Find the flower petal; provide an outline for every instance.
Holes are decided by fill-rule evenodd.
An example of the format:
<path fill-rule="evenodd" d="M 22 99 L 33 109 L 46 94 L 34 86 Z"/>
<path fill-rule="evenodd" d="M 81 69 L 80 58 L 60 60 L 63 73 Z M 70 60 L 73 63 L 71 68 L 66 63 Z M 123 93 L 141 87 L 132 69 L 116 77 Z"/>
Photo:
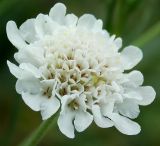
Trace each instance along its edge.
<path fill-rule="evenodd" d="M 114 113 L 113 113 L 108 117 L 114 122 L 114 126 L 122 133 L 128 135 L 134 135 L 138 134 L 141 130 L 140 126 L 135 122 L 130 120 L 130 119 L 127 118 L 119 115 L 120 114 Z"/>
<path fill-rule="evenodd" d="M 43 64 L 44 62 L 44 49 L 38 46 L 31 46 L 31 45 L 25 48 L 26 49 L 21 50 L 17 53 L 14 55 L 14 56 L 16 60 L 19 64 L 22 63 L 30 63 L 34 65 L 35 66 L 39 66 Z"/>
<path fill-rule="evenodd" d="M 132 119 L 137 118 L 140 112 L 138 104 L 133 100 L 131 99 L 126 99 L 122 101 L 124 102 L 116 105 L 117 109 L 120 113 L 121 114 Z"/>
<path fill-rule="evenodd" d="M 34 43 L 37 39 L 35 28 L 35 24 L 34 26 L 35 22 L 35 19 L 29 19 L 25 21 L 20 27 L 20 33 L 24 40 L 28 42 L 29 43 Z"/>
<path fill-rule="evenodd" d="M 83 131 L 87 128 L 88 128 L 91 123 L 92 123 L 93 119 L 93 117 L 90 113 L 83 111 L 80 110 L 79 112 L 78 110 L 75 116 L 74 124 L 75 128 L 78 132 L 82 132 Z"/>
<path fill-rule="evenodd" d="M 39 38 L 43 38 L 47 35 L 52 35 L 52 34 L 57 26 L 58 25 L 54 23 L 51 18 L 47 15 L 40 14 L 36 17 L 35 22 L 35 29 L 38 37 L 39 35 Z"/>
<path fill-rule="evenodd" d="M 148 86 L 143 86 L 145 87 L 140 87 L 138 90 L 139 93 L 142 98 L 142 100 L 138 101 L 138 104 L 146 106 L 145 105 L 151 104 L 154 100 L 156 96 L 156 93 L 154 89 L 152 88 L 154 87 Z"/>
<path fill-rule="evenodd" d="M 61 112 L 67 111 L 68 109 L 68 104 L 75 99 L 76 99 L 78 95 L 74 94 L 70 94 L 72 95 L 64 95 L 61 99 L 61 105 L 62 103 L 61 108 Z"/>
<path fill-rule="evenodd" d="M 25 104 L 29 106 L 32 110 L 37 111 L 41 110 L 40 109 L 40 106 L 43 101 L 44 96 L 43 98 L 40 94 L 34 94 L 36 95 L 33 94 L 22 92 L 22 99 L 24 100 Z"/>
<path fill-rule="evenodd" d="M 131 85 L 135 87 L 141 86 L 143 83 L 144 79 L 142 73 L 139 71 L 133 71 L 129 73 L 129 75 L 128 73 L 126 77 L 128 78 L 128 82 L 126 84 L 127 88 L 130 84 Z"/>
<path fill-rule="evenodd" d="M 114 41 L 115 45 L 116 43 L 117 49 L 120 49 L 122 46 L 122 39 L 120 38 L 116 38 Z"/>
<path fill-rule="evenodd" d="M 52 19 L 60 24 L 63 24 L 64 23 L 64 19 L 66 12 L 66 6 L 65 5 L 61 3 L 56 3 L 58 4 L 55 4 L 53 8 L 52 7 L 49 13 L 49 17 L 53 18 Z"/>
<path fill-rule="evenodd" d="M 20 64 L 20 68 L 21 68 L 26 71 L 30 72 L 31 74 L 37 78 L 40 78 L 41 76 L 41 72 L 33 65 L 29 63 L 22 63 Z"/>
<path fill-rule="evenodd" d="M 40 93 L 40 87 L 41 89 L 40 81 L 37 79 L 33 77 L 30 77 L 30 78 L 19 80 L 21 79 L 17 80 L 16 85 L 16 89 L 17 93 L 21 94 L 23 92 L 29 92 L 31 94 L 36 94 Z"/>
<path fill-rule="evenodd" d="M 112 95 L 113 99 L 108 99 L 108 102 L 102 105 L 101 104 L 101 109 L 102 115 L 107 116 L 107 114 L 109 114 L 113 112 L 115 104 L 115 99 L 114 101 L 115 95 Z M 118 96 L 117 95 L 117 97 L 118 97 Z"/>
<path fill-rule="evenodd" d="M 73 14 L 67 14 L 65 17 L 65 24 L 68 26 L 76 26 L 78 19 L 78 17 Z"/>
<path fill-rule="evenodd" d="M 85 14 L 83 15 L 79 18 L 77 26 L 80 27 L 84 27 L 90 29 L 92 29 L 94 26 L 96 21 L 97 21 L 95 17 L 93 15 L 89 14 Z"/>
<path fill-rule="evenodd" d="M 60 103 L 58 99 L 55 97 L 51 97 L 50 99 L 46 98 L 45 99 L 43 103 L 41 103 L 40 108 L 43 121 L 44 120 L 48 119 L 49 118 L 58 111 L 59 107 L 60 107 Z"/>
<path fill-rule="evenodd" d="M 99 20 L 96 21 L 94 25 L 93 30 L 96 32 L 102 31 L 103 25 L 103 21 L 99 19 Z"/>
<path fill-rule="evenodd" d="M 122 63 L 124 67 L 125 70 L 128 70 L 132 68 L 138 64 L 142 58 L 143 56 L 142 51 L 138 48 L 134 46 L 129 46 L 125 48 L 124 49 L 121 53 Z"/>
<path fill-rule="evenodd" d="M 113 122 L 107 118 L 106 119 L 103 115 L 102 117 L 102 114 L 100 110 L 100 107 L 97 105 L 93 105 L 92 107 L 92 111 L 95 123 L 96 123 L 99 127 L 104 128 L 112 127 L 113 126 Z"/>
<path fill-rule="evenodd" d="M 133 99 L 139 100 L 137 101 L 141 101 L 143 98 L 139 93 L 137 88 L 136 88 L 132 90 L 127 89 L 129 90 L 126 90 L 126 93 L 122 95 L 126 98 Z"/>
<path fill-rule="evenodd" d="M 19 67 L 9 61 L 7 61 L 7 65 L 8 65 L 10 71 L 16 78 L 21 79 L 27 78 L 31 76 L 30 74 Z"/>
<path fill-rule="evenodd" d="M 58 126 L 61 132 L 65 135 L 70 138 L 74 138 L 75 136 L 74 131 L 74 127 L 72 121 L 73 123 L 73 120 L 74 116 L 72 112 L 68 111 L 69 112 L 65 111 L 67 112 L 60 113 L 60 115 L 58 119 Z"/>
<path fill-rule="evenodd" d="M 13 21 L 9 21 L 7 24 L 6 28 L 7 34 L 7 36 L 11 43 L 18 49 L 22 49 L 26 47 L 28 45 L 26 43 L 22 38 L 15 22 Z"/>

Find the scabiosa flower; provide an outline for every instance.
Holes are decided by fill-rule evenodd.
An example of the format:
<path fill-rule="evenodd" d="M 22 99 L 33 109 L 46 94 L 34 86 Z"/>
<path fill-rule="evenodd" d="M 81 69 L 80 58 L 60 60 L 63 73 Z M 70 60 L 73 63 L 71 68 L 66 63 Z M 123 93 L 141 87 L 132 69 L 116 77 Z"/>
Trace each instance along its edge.
<path fill-rule="evenodd" d="M 121 38 L 115 38 L 115 35 L 110 36 L 108 32 L 102 28 L 103 22 L 99 19 L 97 20 L 93 15 L 85 14 L 79 18 L 73 14 L 66 14 L 66 8 L 64 4 L 58 3 L 50 10 L 49 15 L 40 14 L 35 18 L 29 19 L 21 25 L 19 29 L 18 29 L 14 21 L 9 21 L 7 24 L 7 34 L 10 41 L 18 50 L 18 51 L 14 56 L 19 65 L 16 65 L 8 61 L 8 65 L 11 73 L 18 79 L 16 85 L 16 90 L 22 97 L 24 101 L 32 110 L 41 112 L 42 118 L 44 120 L 48 119 L 59 110 L 60 110 L 58 121 L 58 125 L 61 132 L 70 138 L 74 138 L 74 130 L 81 132 L 83 131 L 94 121 L 99 127 L 106 128 L 114 126 L 121 132 L 128 135 L 134 135 L 140 133 L 140 126 L 135 122 L 131 120 L 136 118 L 139 114 L 139 105 L 149 105 L 154 99 L 156 94 L 153 88 L 149 86 L 142 86 L 143 82 L 143 75 L 138 71 L 132 71 L 128 73 L 125 73 L 126 70 L 130 70 L 139 63 L 142 58 L 142 53 L 140 49 L 134 46 L 129 46 L 125 48 L 120 52 L 119 50 L 122 46 L 122 42 Z"/>

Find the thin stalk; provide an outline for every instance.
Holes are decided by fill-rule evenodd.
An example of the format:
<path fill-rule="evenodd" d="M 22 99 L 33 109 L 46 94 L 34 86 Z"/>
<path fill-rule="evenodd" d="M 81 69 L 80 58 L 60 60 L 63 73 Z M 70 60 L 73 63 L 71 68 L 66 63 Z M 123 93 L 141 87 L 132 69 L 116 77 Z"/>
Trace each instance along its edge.
<path fill-rule="evenodd" d="M 157 36 L 160 35 L 160 21 L 158 22 L 154 25 L 146 32 L 136 40 L 132 43 L 135 45 L 136 45 L 140 47 L 142 47 L 153 39 Z"/>
<path fill-rule="evenodd" d="M 124 0 L 116 0 L 114 11 L 113 17 L 112 20 L 112 32 L 116 34 L 116 35 L 120 35 L 121 33 L 121 28 L 122 30 L 124 15 L 123 17 L 124 14 L 125 4 Z"/>
<path fill-rule="evenodd" d="M 115 0 L 110 0 L 106 1 L 106 17 L 105 21 L 104 25 L 105 23 L 105 28 L 109 31 L 111 31 L 112 27 L 112 19 L 114 11 L 115 4 Z"/>
<path fill-rule="evenodd" d="M 46 134 L 47 133 L 49 129 L 51 129 L 53 125 L 54 125 L 57 118 L 54 116 L 52 117 L 47 120 L 42 122 L 40 126 L 29 136 L 26 140 L 19 145 L 20 146 L 36 146 L 42 139 Z"/>

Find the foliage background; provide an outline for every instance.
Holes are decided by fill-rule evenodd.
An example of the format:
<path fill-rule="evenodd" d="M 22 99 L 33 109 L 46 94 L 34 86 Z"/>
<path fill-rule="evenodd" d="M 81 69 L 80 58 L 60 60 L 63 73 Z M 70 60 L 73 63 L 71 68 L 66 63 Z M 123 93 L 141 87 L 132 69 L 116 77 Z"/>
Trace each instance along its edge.
<path fill-rule="evenodd" d="M 0 118 L 0 146 L 15 146 L 34 130 L 41 122 L 41 118 L 39 113 L 34 112 L 27 107 L 15 90 L 15 83 L 16 79 L 10 74 L 6 64 L 7 59 L 13 61 L 13 55 L 16 50 L 7 39 L 5 28 L 7 21 L 12 20 L 17 22 L 18 26 L 27 19 L 34 17 L 39 13 L 48 13 L 50 8 L 57 2 L 64 2 L 68 8 L 68 12 L 72 12 L 79 16 L 85 13 L 93 13 L 97 18 L 101 18 L 104 22 L 104 26 L 111 34 L 114 33 L 118 36 L 122 36 L 124 46 L 128 44 L 132 44 L 142 36 L 146 37 L 145 32 L 149 30 L 154 25 L 160 22 L 160 0 L 63 0 L 0 0 Z M 115 128 L 103 129 L 99 128 L 93 124 L 85 132 L 76 134 L 76 138 L 73 140 L 68 139 L 59 132 L 57 125 L 52 129 L 51 129 L 38 146 L 61 146 L 65 145 L 88 146 L 160 146 L 160 99 L 159 101 L 160 92 L 160 33 L 158 34 L 150 41 L 145 42 L 145 44 L 137 43 L 141 48 L 144 54 L 144 59 L 136 68 L 144 74 L 145 78 L 145 85 L 152 85 L 155 89 L 157 93 L 156 101 L 149 106 L 145 107 L 141 107 L 141 111 L 140 116 L 136 119 L 142 127 L 142 130 L 140 134 L 135 136 L 127 136 L 120 133 Z M 152 34 L 160 30 L 160 24 L 155 32 L 149 32 L 147 36 L 152 36 Z"/>

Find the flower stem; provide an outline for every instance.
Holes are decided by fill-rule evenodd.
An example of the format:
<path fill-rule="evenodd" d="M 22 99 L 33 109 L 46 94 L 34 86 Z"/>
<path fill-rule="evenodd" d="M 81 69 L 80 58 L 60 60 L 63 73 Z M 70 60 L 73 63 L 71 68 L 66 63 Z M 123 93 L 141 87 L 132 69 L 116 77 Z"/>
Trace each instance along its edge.
<path fill-rule="evenodd" d="M 124 15 L 125 6 L 125 2 L 122 0 L 116 0 L 115 3 L 116 1 L 115 5 L 114 12 L 112 20 L 112 32 L 116 34 L 118 37 L 121 33 L 121 32 L 123 24 L 123 19 L 126 18 L 122 15 Z"/>
<path fill-rule="evenodd" d="M 153 26 L 145 33 L 143 35 L 133 42 L 133 44 L 138 46 L 141 47 L 142 47 L 147 43 L 153 39 L 160 34 L 160 21 L 158 22 Z"/>
<path fill-rule="evenodd" d="M 52 117 L 45 121 L 43 121 L 39 127 L 25 140 L 18 146 L 36 146 L 41 140 L 52 126 L 54 125 L 56 120 L 55 116 Z"/>

